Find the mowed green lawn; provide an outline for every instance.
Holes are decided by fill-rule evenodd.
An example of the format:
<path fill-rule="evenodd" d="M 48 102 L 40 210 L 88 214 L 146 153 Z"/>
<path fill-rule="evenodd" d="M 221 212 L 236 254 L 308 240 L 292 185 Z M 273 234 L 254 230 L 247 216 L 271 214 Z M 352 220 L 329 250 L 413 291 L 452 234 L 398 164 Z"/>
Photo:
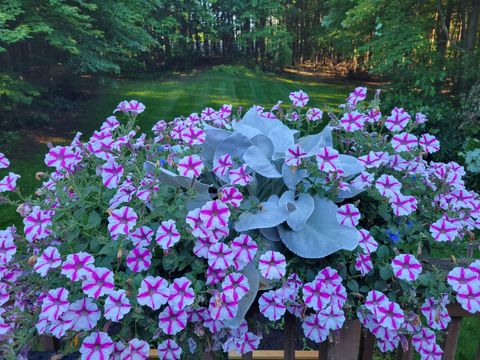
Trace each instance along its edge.
<path fill-rule="evenodd" d="M 44 155 L 48 150 L 46 143 L 51 142 L 55 145 L 68 143 L 78 130 L 84 134 L 85 141 L 95 129 L 99 128 L 104 119 L 110 115 L 119 101 L 134 99 L 141 101 L 146 105 L 146 110 L 139 118 L 139 124 L 144 132 L 149 132 L 153 124 L 160 119 L 168 121 L 177 116 L 198 112 L 209 105 L 217 109 L 224 104 L 232 104 L 235 112 L 238 106 L 249 107 L 255 104 L 267 107 L 274 105 L 279 99 L 287 103 L 290 91 L 302 89 L 310 96 L 309 106 L 316 106 L 325 110 L 326 106 L 336 107 L 343 102 L 353 88 L 359 84 L 355 83 L 321 82 L 315 78 L 306 76 L 269 75 L 255 72 L 237 67 L 219 67 L 197 71 L 189 74 L 172 74 L 132 80 L 117 80 L 114 86 L 103 88 L 91 99 L 81 104 L 82 112 L 72 121 L 68 115 L 64 120 L 68 125 L 58 132 L 53 128 L 50 132 L 40 131 L 38 137 L 32 129 L 30 135 L 5 144 L 0 144 L 0 152 L 4 152 L 13 164 L 9 170 L 19 174 L 23 177 L 19 182 L 23 194 L 31 194 L 39 185 L 34 176 L 37 171 L 48 171 L 43 163 Z M 474 318 L 464 319 L 456 359 L 466 360 L 473 359 L 478 345 L 478 334 L 480 330 L 479 320 Z M 21 229 L 21 220 L 12 207 L 0 207 L 0 230 L 14 223 Z M 9 171 L 0 169 L 0 178 Z"/>

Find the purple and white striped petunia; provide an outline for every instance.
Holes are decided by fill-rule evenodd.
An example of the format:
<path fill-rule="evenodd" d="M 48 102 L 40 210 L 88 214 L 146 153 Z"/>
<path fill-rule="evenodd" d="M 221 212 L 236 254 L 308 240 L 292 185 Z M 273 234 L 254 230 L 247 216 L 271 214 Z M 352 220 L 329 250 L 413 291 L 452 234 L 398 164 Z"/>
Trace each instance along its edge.
<path fill-rule="evenodd" d="M 238 301 L 244 297 L 248 292 L 250 288 L 249 283 L 247 277 L 242 274 L 238 273 L 232 273 L 227 275 L 221 284 L 223 292 L 227 297 L 233 300 Z"/>
<path fill-rule="evenodd" d="M 458 226 L 453 223 L 445 219 L 440 219 L 430 225 L 429 230 L 433 238 L 437 241 L 442 242 L 449 241 L 453 241 L 458 235 Z"/>
<path fill-rule="evenodd" d="M 413 212 L 417 210 L 417 201 L 416 197 L 404 195 L 400 193 L 397 193 L 389 198 L 389 202 L 392 208 L 395 215 L 398 216 L 404 216 L 409 215 Z"/>
<path fill-rule="evenodd" d="M 235 317 L 238 311 L 238 301 L 234 300 L 227 296 L 223 293 L 217 293 L 211 297 L 209 303 L 208 312 L 211 318 L 216 321 L 220 321 L 227 320 L 231 319 Z"/>
<path fill-rule="evenodd" d="M 149 246 L 152 240 L 154 231 L 150 227 L 146 226 L 141 226 L 130 233 L 129 238 L 136 247 L 145 247 Z"/>
<path fill-rule="evenodd" d="M 97 305 L 89 298 L 83 298 L 76 301 L 69 306 L 67 311 L 62 315 L 62 319 L 67 321 L 71 321 L 71 330 L 78 331 L 89 331 L 94 329 L 101 317 L 101 313 Z"/>
<path fill-rule="evenodd" d="M 466 288 L 467 285 L 471 285 L 476 288 L 480 288 L 480 280 L 475 272 L 468 268 L 459 267 L 455 267 L 448 273 L 447 278 L 447 282 L 452 288 L 455 292 L 459 292 Z"/>
<path fill-rule="evenodd" d="M 10 173 L 0 180 L 0 193 L 10 191 L 8 192 L 15 191 L 17 187 L 16 181 L 21 177 L 21 176 L 17 174 L 10 172 Z"/>
<path fill-rule="evenodd" d="M 209 266 L 216 270 L 224 270 L 228 268 L 233 265 L 233 261 L 234 257 L 233 251 L 227 244 L 223 243 L 215 243 L 209 247 L 208 254 L 208 262 Z"/>
<path fill-rule="evenodd" d="M 400 279 L 407 281 L 413 281 L 417 279 L 422 271 L 422 266 L 418 260 L 414 256 L 410 254 L 400 254 L 395 257 L 392 261 L 391 265 L 395 276 Z"/>
<path fill-rule="evenodd" d="M 466 286 L 461 288 L 457 293 L 456 298 L 457 302 L 462 306 L 462 308 L 471 313 L 480 312 L 480 286 L 470 285 L 472 284 L 467 284 Z"/>
<path fill-rule="evenodd" d="M 418 146 L 418 140 L 416 136 L 412 134 L 404 132 L 402 133 L 396 134 L 392 137 L 391 144 L 394 149 L 397 153 L 400 152 L 407 152 L 411 151 Z"/>
<path fill-rule="evenodd" d="M 230 169 L 232 168 L 233 164 L 230 154 L 225 154 L 221 156 L 214 162 L 213 172 L 219 177 L 227 175 Z"/>
<path fill-rule="evenodd" d="M 3 153 L 0 153 L 0 169 L 4 169 L 9 167 L 10 166 L 10 162 Z"/>
<path fill-rule="evenodd" d="M 329 304 L 332 292 L 332 288 L 328 286 L 325 282 L 315 279 L 314 281 L 304 284 L 302 291 L 303 293 L 303 300 L 306 306 L 311 308 L 316 311 L 319 311 L 326 307 Z"/>
<path fill-rule="evenodd" d="M 331 147 L 321 147 L 316 155 L 317 164 L 320 171 L 327 172 L 327 173 L 341 170 L 339 159 L 339 152 Z"/>
<path fill-rule="evenodd" d="M 198 155 L 190 155 L 186 156 L 179 161 L 177 167 L 180 175 L 185 176 L 190 178 L 194 178 L 200 176 L 204 168 L 204 165 L 201 159 Z"/>
<path fill-rule="evenodd" d="M 289 98 L 292 102 L 294 106 L 300 107 L 304 107 L 308 103 L 309 99 L 308 95 L 304 92 L 302 90 L 298 90 L 300 91 L 291 92 L 289 96 Z"/>
<path fill-rule="evenodd" d="M 189 144 L 191 146 L 200 145 L 204 143 L 206 139 L 206 135 L 204 131 L 201 129 L 197 127 L 192 126 L 183 130 L 181 134 L 181 139 L 185 142 Z"/>
<path fill-rule="evenodd" d="M 375 240 L 371 235 L 369 231 L 364 229 L 360 229 L 359 232 L 361 236 L 359 242 L 359 247 L 362 248 L 363 252 L 367 254 L 370 254 L 376 251 L 378 247 L 378 243 Z"/>
<path fill-rule="evenodd" d="M 130 312 L 131 306 L 125 290 L 121 289 L 122 290 L 112 291 L 110 293 L 105 300 L 104 315 L 105 319 L 117 322 L 121 320 L 126 314 Z"/>
<path fill-rule="evenodd" d="M 364 276 L 368 274 L 373 268 L 373 266 L 370 255 L 368 254 L 363 253 L 359 253 L 357 256 L 355 263 L 355 269 L 360 272 L 362 276 Z"/>
<path fill-rule="evenodd" d="M 285 153 L 285 164 L 288 166 L 292 166 L 296 167 L 300 166 L 301 162 L 301 159 L 305 157 L 307 154 L 299 144 L 296 144 L 291 147 L 288 148 Z"/>
<path fill-rule="evenodd" d="M 392 197 L 398 193 L 399 193 L 402 187 L 402 185 L 394 176 L 390 175 L 382 174 L 377 180 L 375 184 L 375 188 L 379 191 L 381 195 L 386 197 L 388 198 Z"/>
<path fill-rule="evenodd" d="M 54 167 L 58 170 L 65 170 L 69 171 L 73 169 L 73 166 L 77 164 L 80 159 L 78 154 L 77 154 L 72 146 L 56 146 L 49 151 L 45 157 L 45 164 L 50 167 Z"/>
<path fill-rule="evenodd" d="M 171 306 L 167 306 L 159 315 L 159 327 L 165 334 L 170 335 L 174 335 L 186 328 L 188 317 L 188 313 L 184 310 L 174 310 Z"/>
<path fill-rule="evenodd" d="M 266 252 L 259 257 L 259 269 L 262 276 L 267 279 L 280 279 L 285 275 L 286 271 L 286 259 L 284 255 L 278 252 L 272 251 L 271 250 Z"/>
<path fill-rule="evenodd" d="M 426 153 L 434 153 L 439 151 L 440 149 L 440 143 L 436 137 L 427 133 L 422 135 L 421 135 L 419 139 L 419 144 L 423 149 Z"/>
<path fill-rule="evenodd" d="M 242 234 L 232 240 L 231 247 L 236 265 L 237 270 L 239 270 L 245 266 L 252 261 L 258 249 L 258 245 L 256 243 L 248 234 Z"/>
<path fill-rule="evenodd" d="M 323 111 L 317 108 L 311 108 L 307 111 L 306 116 L 307 120 L 312 121 L 317 121 L 321 119 L 323 115 Z"/>
<path fill-rule="evenodd" d="M 162 305 L 167 303 L 169 296 L 169 289 L 168 282 L 161 277 L 148 276 L 142 280 L 141 285 L 138 291 L 137 301 L 140 305 L 144 305 L 149 307 L 154 310 L 159 309 Z"/>
<path fill-rule="evenodd" d="M 114 347 L 112 339 L 104 332 L 94 332 L 85 338 L 80 348 L 81 360 L 105 360 L 109 359 L 111 354 L 113 353 Z"/>
<path fill-rule="evenodd" d="M 381 326 L 391 330 L 398 330 L 404 322 L 405 320 L 404 312 L 400 307 L 398 303 L 389 301 L 383 303 L 378 306 L 377 311 L 377 320 Z"/>
<path fill-rule="evenodd" d="M 224 204 L 219 200 L 213 200 L 215 201 L 210 201 L 201 207 L 199 215 L 204 224 L 207 229 L 226 228 L 228 225 L 228 221 L 230 216 L 230 212 L 228 206 Z"/>
<path fill-rule="evenodd" d="M 108 218 L 108 229 L 111 236 L 115 237 L 119 235 L 129 235 L 130 231 L 135 227 L 138 216 L 132 208 L 124 206 L 120 208 L 113 210 Z"/>
<path fill-rule="evenodd" d="M 318 312 L 318 319 L 321 325 L 330 330 L 336 330 L 341 329 L 345 321 L 345 316 L 344 312 L 340 308 L 333 306 L 328 306 Z"/>
<path fill-rule="evenodd" d="M 232 205 L 234 208 L 238 208 L 243 200 L 244 198 L 241 192 L 236 188 L 231 186 L 229 186 L 222 188 L 219 192 L 219 197 L 222 202 L 226 204 Z"/>
<path fill-rule="evenodd" d="M 195 299 L 195 295 L 194 291 L 191 287 L 192 284 L 190 280 L 185 277 L 181 277 L 174 280 L 172 284 L 169 287 L 169 291 L 168 304 L 175 310 L 184 310 L 187 306 L 192 305 Z"/>
<path fill-rule="evenodd" d="M 68 298 L 69 293 L 67 289 L 63 288 L 57 288 L 49 291 L 43 299 L 41 310 L 41 317 L 43 317 L 50 321 L 58 320 L 61 315 L 66 311 L 67 311 L 70 304 Z"/>
<path fill-rule="evenodd" d="M 278 320 L 285 314 L 286 308 L 285 304 L 283 303 L 281 298 L 277 295 L 275 291 L 271 290 L 262 294 L 258 301 L 259 307 L 260 312 L 267 318 L 272 321 Z"/>
<path fill-rule="evenodd" d="M 117 163 L 114 158 L 110 158 L 106 163 L 101 166 L 101 174 L 103 183 L 106 187 L 110 189 L 117 188 L 123 176 L 124 172 L 123 165 Z"/>
<path fill-rule="evenodd" d="M 180 239 L 180 234 L 177 230 L 176 226 L 176 222 L 174 220 L 162 221 L 157 231 L 155 241 L 163 248 L 161 249 L 167 250 L 176 244 Z"/>
<path fill-rule="evenodd" d="M 182 352 L 182 350 L 180 346 L 172 339 L 167 339 L 158 345 L 157 352 L 158 352 L 158 356 L 160 360 L 180 360 Z"/>
<path fill-rule="evenodd" d="M 362 101 L 366 98 L 367 88 L 365 87 L 356 87 L 353 92 L 351 92 L 346 100 L 348 104 L 352 106 L 356 106 L 358 102 Z"/>
<path fill-rule="evenodd" d="M 54 214 L 54 210 L 43 210 L 38 206 L 34 206 L 31 212 L 23 221 L 25 226 L 24 230 L 26 238 L 31 242 L 45 238 L 51 234 L 50 226 L 52 225 L 52 218 Z"/>
<path fill-rule="evenodd" d="M 121 360 L 145 360 L 149 358 L 149 354 L 150 348 L 149 344 L 145 341 L 136 338 L 132 338 L 128 343 L 126 347 L 123 351 L 121 355 Z"/>
<path fill-rule="evenodd" d="M 91 272 L 87 274 L 82 282 L 82 291 L 88 296 L 94 299 L 98 299 L 100 297 L 106 294 L 110 294 L 114 287 L 114 276 L 113 272 L 109 269 L 102 267 L 92 267 Z"/>
<path fill-rule="evenodd" d="M 93 268 L 94 259 L 93 256 L 85 252 L 76 253 L 67 255 L 66 259 L 63 263 L 61 269 L 61 274 L 64 275 L 72 281 L 82 280 L 88 275 L 89 275 Z"/>
<path fill-rule="evenodd" d="M 368 292 L 364 305 L 374 316 L 377 316 L 378 312 L 378 307 L 381 305 L 385 305 L 389 303 L 389 301 L 386 295 L 379 291 L 375 290 L 372 290 Z"/>
<path fill-rule="evenodd" d="M 127 266 L 131 271 L 136 273 L 144 271 L 149 268 L 151 264 L 152 254 L 150 250 L 146 248 L 140 247 L 134 247 L 128 254 L 126 258 L 126 262 Z"/>
<path fill-rule="evenodd" d="M 246 169 L 248 165 L 243 165 L 235 169 L 230 170 L 229 173 L 229 180 L 231 185 L 245 186 L 251 182 L 252 181 L 252 177 L 248 174 Z"/>
<path fill-rule="evenodd" d="M 343 116 L 340 120 L 340 126 L 345 130 L 348 132 L 353 132 L 364 129 L 363 128 L 366 120 L 366 116 L 362 114 L 357 111 L 353 111 L 349 113 L 345 113 Z"/>
<path fill-rule="evenodd" d="M 390 116 L 385 120 L 385 125 L 387 129 L 393 132 L 395 132 L 402 131 L 406 126 L 410 120 L 410 116 L 403 108 L 399 108 L 395 107 L 392 111 Z"/>
<path fill-rule="evenodd" d="M 10 263 L 16 253 L 17 249 L 14 240 L 13 235 L 11 231 L 7 229 L 8 230 L 0 230 L 0 265 L 5 265 Z"/>
<path fill-rule="evenodd" d="M 358 225 L 361 215 L 358 209 L 354 205 L 350 204 L 346 204 L 338 208 L 336 216 L 337 220 L 339 224 L 351 227 L 354 227 Z"/>
<path fill-rule="evenodd" d="M 62 264 L 61 256 L 57 248 L 50 246 L 45 249 L 40 257 L 38 257 L 34 266 L 34 270 L 38 273 L 43 277 L 45 277 L 50 269 L 57 268 Z"/>
<path fill-rule="evenodd" d="M 321 343 L 321 342 L 325 341 L 329 333 L 329 330 L 321 324 L 318 314 L 313 314 L 306 317 L 303 321 L 302 326 L 305 336 L 309 339 L 317 343 Z"/>

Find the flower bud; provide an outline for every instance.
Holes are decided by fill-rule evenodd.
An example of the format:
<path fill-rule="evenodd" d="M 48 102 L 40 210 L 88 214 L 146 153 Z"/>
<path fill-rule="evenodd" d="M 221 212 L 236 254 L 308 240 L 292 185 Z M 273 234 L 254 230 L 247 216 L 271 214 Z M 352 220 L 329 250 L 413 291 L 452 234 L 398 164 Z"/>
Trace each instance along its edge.
<path fill-rule="evenodd" d="M 28 265 L 33 266 L 34 266 L 35 263 L 38 257 L 39 256 L 33 255 L 28 259 Z"/>

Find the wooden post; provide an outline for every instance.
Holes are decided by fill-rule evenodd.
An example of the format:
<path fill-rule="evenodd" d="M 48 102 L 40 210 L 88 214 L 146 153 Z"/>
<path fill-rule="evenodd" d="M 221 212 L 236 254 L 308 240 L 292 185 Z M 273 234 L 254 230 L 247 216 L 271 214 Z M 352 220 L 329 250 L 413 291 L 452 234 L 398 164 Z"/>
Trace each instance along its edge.
<path fill-rule="evenodd" d="M 413 351 L 413 347 L 411 342 L 411 338 L 409 338 L 408 341 L 408 348 L 405 352 L 402 345 L 399 346 L 397 353 L 397 359 L 400 360 L 413 360 L 413 356 L 414 352 Z"/>
<path fill-rule="evenodd" d="M 454 360 L 457 346 L 458 339 L 460 331 L 460 327 L 462 318 L 460 317 L 452 316 L 451 322 L 449 324 L 447 329 L 447 333 L 444 344 L 443 349 L 444 350 L 443 355 L 443 359 L 448 360 Z"/>
<path fill-rule="evenodd" d="M 365 334 L 362 339 L 361 348 L 361 355 L 360 359 L 363 360 L 370 360 L 373 358 L 374 340 L 374 336 L 369 330 L 368 332 L 365 328 Z"/>
<path fill-rule="evenodd" d="M 328 339 L 319 345 L 319 359 L 324 360 L 358 360 L 360 350 L 361 328 L 361 323 L 357 320 L 353 320 L 346 323 L 338 332 L 331 343 Z"/>
<path fill-rule="evenodd" d="M 40 335 L 39 338 L 41 345 L 43 351 L 48 352 L 53 352 L 57 349 L 56 348 L 53 336 L 44 335 Z"/>
<path fill-rule="evenodd" d="M 296 317 L 288 311 L 285 313 L 284 342 L 284 360 L 295 360 L 295 353 L 296 331 Z"/>
<path fill-rule="evenodd" d="M 253 360 L 253 354 L 252 352 L 248 352 L 250 353 L 242 354 L 242 360 Z"/>

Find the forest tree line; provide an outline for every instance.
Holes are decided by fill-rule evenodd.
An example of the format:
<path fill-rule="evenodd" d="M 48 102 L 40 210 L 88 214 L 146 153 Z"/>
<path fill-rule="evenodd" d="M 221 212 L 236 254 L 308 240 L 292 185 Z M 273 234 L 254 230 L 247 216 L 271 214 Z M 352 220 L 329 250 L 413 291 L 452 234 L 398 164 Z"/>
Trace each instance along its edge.
<path fill-rule="evenodd" d="M 0 104 L 4 125 L 6 119 L 15 126 L 28 110 L 34 118 L 38 107 L 51 106 L 75 95 L 75 80 L 81 75 L 132 75 L 140 73 L 152 73 L 165 69 L 186 69 L 205 63 L 239 63 L 275 72 L 287 65 L 297 65 L 308 62 L 320 68 L 328 66 L 344 70 L 348 76 L 374 76 L 388 80 L 398 103 L 415 102 L 427 104 L 444 95 L 466 93 L 479 77 L 479 26 L 480 0 L 225 0 L 1 0 L 0 5 Z"/>

